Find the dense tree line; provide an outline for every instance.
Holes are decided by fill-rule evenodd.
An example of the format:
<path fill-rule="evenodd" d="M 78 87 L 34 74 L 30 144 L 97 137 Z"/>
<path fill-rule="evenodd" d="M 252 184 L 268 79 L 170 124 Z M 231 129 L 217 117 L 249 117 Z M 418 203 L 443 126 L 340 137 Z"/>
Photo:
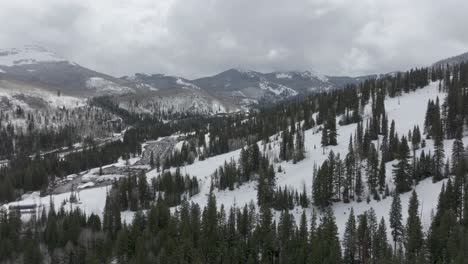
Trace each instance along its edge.
<path fill-rule="evenodd" d="M 197 179 L 188 175 L 183 176 L 178 167 L 173 174 L 169 171 L 166 171 L 156 177 L 152 179 L 151 184 L 153 196 L 153 201 L 156 196 L 162 196 L 164 200 L 168 206 L 172 206 L 179 205 L 183 200 L 187 200 L 194 195 L 199 194 L 199 184 Z"/>
<path fill-rule="evenodd" d="M 395 122 L 392 121 L 389 132 L 382 135 L 382 139 L 379 143 L 379 151 L 370 138 L 372 127 L 367 125 L 364 131 L 362 124 L 358 123 L 356 133 L 350 138 L 347 155 L 343 158 L 331 150 L 326 161 L 314 169 L 313 178 L 313 191 L 314 203 L 323 208 L 335 201 L 342 201 L 346 203 L 352 200 L 360 202 L 365 198 L 379 200 L 388 196 L 390 191 L 386 181 L 386 162 L 394 161 L 392 172 L 396 192 L 401 193 L 410 191 L 421 180 L 430 177 L 436 182 L 448 178 L 450 174 L 455 174 L 459 163 L 467 156 L 460 132 L 454 141 L 452 149 L 451 161 L 446 159 L 442 137 L 437 133 L 431 136 L 440 140 L 434 139 L 434 153 L 421 150 L 418 157 L 415 150 L 425 146 L 425 141 L 422 137 L 419 127 L 415 126 L 408 134 L 400 137 L 395 131 Z M 382 131 L 383 123 L 378 129 Z"/>
<path fill-rule="evenodd" d="M 85 147 L 80 151 L 70 153 L 65 158 L 61 158 L 59 155 L 55 154 L 41 156 L 37 154 L 32 158 L 26 155 L 18 155 L 11 160 L 7 166 L 0 168 L 0 188 L 3 190 L 0 193 L 0 201 L 11 201 L 24 192 L 29 191 L 41 190 L 46 191 L 47 187 L 57 178 L 61 178 L 65 176 L 109 164 L 117 162 L 120 157 L 127 157 L 138 154 L 141 151 L 140 144 L 131 137 L 132 132 L 128 131 L 123 141 L 115 141 L 100 147 L 93 146 Z"/>
<path fill-rule="evenodd" d="M 212 176 L 212 182 L 213 186 L 223 190 L 227 189 L 232 190 L 236 187 L 244 183 L 257 178 L 259 173 L 269 167 L 270 165 L 268 158 L 261 155 L 258 145 L 256 143 L 241 149 L 238 162 L 231 160 L 230 162 L 226 162 L 215 171 Z"/>
<path fill-rule="evenodd" d="M 362 121 L 362 114 L 364 106 L 372 100 L 372 118 L 370 124 L 370 131 L 369 140 L 374 140 L 377 136 L 388 132 L 388 122 L 383 103 L 385 96 L 394 97 L 426 86 L 429 81 L 429 73 L 434 69 L 422 68 L 374 79 L 368 79 L 357 85 L 349 85 L 343 88 L 311 95 L 305 98 L 299 98 L 266 106 L 262 106 L 249 113 L 238 113 L 216 118 L 207 118 L 203 121 L 206 127 L 198 127 L 194 129 L 201 140 L 208 133 L 210 142 L 198 141 L 206 147 L 205 156 L 214 156 L 234 150 L 261 140 L 268 142 L 271 136 L 282 131 L 283 146 L 282 159 L 289 160 L 294 157 L 291 150 L 294 146 L 292 138 L 296 136 L 292 131 L 300 131 L 295 127 L 298 122 L 303 121 L 301 129 L 306 130 L 316 125 L 322 125 L 323 141 L 322 146 L 337 145 L 336 138 L 338 132 L 336 126 L 336 116 L 341 116 L 338 124 L 345 125 Z M 434 75 L 434 80 L 443 80 L 443 75 Z"/>
<path fill-rule="evenodd" d="M 305 149 L 304 144 L 305 138 L 304 131 L 301 124 L 292 124 L 289 129 L 287 129 L 281 133 L 281 141 L 279 157 L 281 160 L 285 160 L 287 161 L 291 160 L 295 163 L 304 159 L 305 157 Z"/>
<path fill-rule="evenodd" d="M 384 218 L 378 220 L 372 208 L 357 216 L 350 210 L 341 241 L 339 238 L 335 218 L 330 207 L 326 207 L 318 220 L 314 211 L 309 218 L 304 211 L 297 221 L 287 208 L 277 211 L 278 218 L 275 222 L 274 211 L 263 204 L 258 209 L 251 203 L 241 207 L 232 207 L 227 210 L 222 206 L 218 207 L 214 195 L 210 193 L 207 204 L 202 210 L 198 204 L 190 204 L 184 200 L 172 214 L 162 195 L 148 206 L 146 212 L 136 211 L 132 223 L 122 223 L 119 212 L 124 209 L 114 196 L 119 196 L 118 192 L 109 192 L 103 219 L 94 214 L 87 216 L 78 209 L 67 211 L 62 207 L 59 212 L 55 212 L 53 203 L 48 213 L 44 212 L 23 225 L 15 211 L 0 211 L 0 260 L 22 260 L 26 263 L 40 263 L 44 260 L 50 260 L 54 263 L 103 263 L 113 261 L 120 263 L 177 263 L 182 262 L 199 263 L 402 263 L 464 263 L 467 247 L 463 241 L 468 237 L 467 221 L 468 213 L 468 196 L 465 191 L 467 185 L 460 187 L 457 182 L 467 177 L 465 160 L 459 165 L 457 174 L 442 187 L 437 208 L 427 234 L 423 230 L 419 212 L 419 198 L 414 190 L 409 201 L 407 218 L 403 219 L 401 200 L 398 193 L 393 194 L 388 223 Z M 390 229 L 391 237 L 387 238 L 387 229 Z"/>
<path fill-rule="evenodd" d="M 57 149 L 64 147 L 72 148 L 73 143 L 78 142 L 81 138 L 79 134 L 77 134 L 77 128 L 67 125 L 62 128 L 56 129 L 33 130 L 28 133 L 17 133 L 10 123 L 6 127 L 1 129 L 0 134 L 0 159 L 10 159 L 14 157 L 15 153 L 20 153 L 26 155 L 32 155 L 41 151 L 47 151 Z"/>

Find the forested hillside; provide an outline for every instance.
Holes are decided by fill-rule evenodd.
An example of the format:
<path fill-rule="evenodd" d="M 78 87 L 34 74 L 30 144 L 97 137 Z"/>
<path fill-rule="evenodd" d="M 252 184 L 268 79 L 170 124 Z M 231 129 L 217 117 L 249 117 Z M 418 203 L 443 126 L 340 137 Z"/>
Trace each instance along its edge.
<path fill-rule="evenodd" d="M 65 154 L 40 155 L 40 142 L 56 142 L 57 146 L 74 143 L 67 135 L 73 133 L 73 127 L 42 137 L 35 132 L 22 135 L 5 127 L 4 145 L 20 142 L 39 146 L 34 152 L 17 146 L 11 155 L 4 154 L 10 161 L 0 168 L 0 200 L 5 202 L 0 213 L 0 261 L 23 261 L 27 263 L 415 263 L 464 263 L 468 233 L 467 159 L 468 129 L 468 63 L 440 65 L 369 79 L 357 84 L 257 108 L 250 111 L 214 116 L 184 116 L 168 121 L 147 113 L 133 113 L 104 97 L 94 100 L 94 106 L 118 116 L 126 127 L 120 139 L 101 145 L 89 138 L 80 150 Z M 81 187 L 58 193 L 51 187 L 79 173 Z M 145 148 L 169 137 L 177 141 L 169 153 Z M 83 178 L 90 177 L 109 177 L 108 184 L 84 186 Z M 35 209 L 32 214 L 20 214 L 23 208 L 33 205 Z M 140 164 L 145 151 L 150 154 L 148 164 Z M 122 171 L 106 173 L 117 168 Z"/>

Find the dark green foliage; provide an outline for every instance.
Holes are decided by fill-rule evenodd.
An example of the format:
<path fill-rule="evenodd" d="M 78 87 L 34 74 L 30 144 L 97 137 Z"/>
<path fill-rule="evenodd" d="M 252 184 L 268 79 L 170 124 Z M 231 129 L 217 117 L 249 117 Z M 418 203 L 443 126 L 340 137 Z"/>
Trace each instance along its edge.
<path fill-rule="evenodd" d="M 347 264 L 351 264 L 356 263 L 357 254 L 355 253 L 357 252 L 356 245 L 357 241 L 356 226 L 356 220 L 355 218 L 353 209 L 351 207 L 351 209 L 348 220 L 346 223 L 344 236 L 343 239 L 343 245 L 344 249 L 343 262 Z"/>
<path fill-rule="evenodd" d="M 394 248 L 396 251 L 397 247 L 397 246 L 401 241 L 402 236 L 403 232 L 402 213 L 401 203 L 399 195 L 396 191 L 395 193 L 392 202 L 389 214 L 391 232 L 394 243 Z"/>
<path fill-rule="evenodd" d="M 154 197 L 162 195 L 166 203 L 170 206 L 179 205 L 183 199 L 187 199 L 194 195 L 199 193 L 199 184 L 197 179 L 188 175 L 183 176 L 181 173 L 179 168 L 177 168 L 174 174 L 169 171 L 164 172 L 156 178 L 152 180 L 152 188 L 154 191 Z M 147 200 L 140 200 L 141 203 L 143 203 Z M 143 196 L 146 197 L 151 198 L 151 196 Z"/>
<path fill-rule="evenodd" d="M 396 192 L 400 193 L 409 191 L 413 183 L 411 176 L 411 167 L 409 161 L 410 157 L 410 153 L 406 138 L 407 137 L 403 136 L 400 145 L 399 143 L 398 153 L 397 160 L 398 158 L 398 163 L 394 165 L 393 169 L 394 179 L 396 187 Z"/>
<path fill-rule="evenodd" d="M 405 235 L 404 242 L 406 257 L 407 262 L 412 263 L 424 263 L 423 246 L 423 234 L 421 221 L 419 217 L 419 213 L 418 206 L 419 208 L 419 203 L 417 195 L 415 191 L 413 191 L 409 202 L 408 211 L 408 216 L 405 229 Z"/>

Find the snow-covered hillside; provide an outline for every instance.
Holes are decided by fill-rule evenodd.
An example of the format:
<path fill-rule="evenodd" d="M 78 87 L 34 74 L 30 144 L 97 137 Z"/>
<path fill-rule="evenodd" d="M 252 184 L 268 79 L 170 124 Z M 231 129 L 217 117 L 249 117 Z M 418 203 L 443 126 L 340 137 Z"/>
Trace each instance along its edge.
<path fill-rule="evenodd" d="M 67 109 L 84 106 L 86 103 L 86 99 L 63 95 L 45 90 L 34 87 L 20 86 L 16 85 L 13 87 L 5 82 L 0 82 L 0 109 L 2 109 L 2 104 L 9 104 L 4 107 L 14 110 L 18 106 L 26 110 L 48 107 L 55 108 L 67 108 Z"/>
<path fill-rule="evenodd" d="M 134 93 L 134 90 L 128 87 L 120 85 L 108 80 L 104 79 L 100 77 L 90 77 L 86 82 L 86 86 L 88 89 L 92 89 L 96 90 L 97 95 L 121 94 L 132 93 Z"/>
<path fill-rule="evenodd" d="M 34 64 L 44 62 L 60 62 L 67 61 L 56 54 L 38 46 L 28 45 L 21 48 L 3 49 L 0 50 L 0 65 L 9 67 L 14 66 L 30 64 Z"/>
<path fill-rule="evenodd" d="M 345 156 L 348 150 L 348 141 L 351 134 L 355 133 L 357 124 L 338 126 L 338 145 L 322 149 L 320 145 L 321 136 L 316 127 L 305 132 L 305 140 L 306 158 L 302 161 L 295 164 L 291 162 L 284 162 L 276 163 L 275 166 L 281 166 L 284 172 L 277 174 L 277 186 L 283 186 L 287 185 L 300 190 L 305 183 L 310 197 L 314 165 L 319 165 L 327 158 L 329 151 Z M 431 83 L 427 87 L 408 94 L 393 98 L 386 98 L 385 105 L 389 120 L 396 120 L 396 131 L 400 135 L 406 134 L 416 125 L 423 127 L 428 99 L 444 98 L 445 94 L 439 92 L 438 83 Z M 228 153 L 198 161 L 181 169 L 182 173 L 187 173 L 198 178 L 200 182 L 200 193 L 190 199 L 194 202 L 205 206 L 210 188 L 210 177 L 215 170 L 226 161 L 239 158 L 240 150 L 236 150 Z M 348 217 L 349 211 L 352 207 L 357 215 L 373 207 L 378 218 L 384 217 L 387 221 L 391 202 L 391 198 L 387 198 L 378 202 L 373 200 L 369 203 L 365 202 L 352 202 L 347 204 L 340 202 L 333 205 L 339 231 L 342 236 L 344 229 L 344 224 Z M 435 207 L 438 199 L 438 194 L 444 181 L 433 183 L 430 178 L 421 182 L 415 188 L 421 204 L 421 216 L 423 225 L 426 230 L 430 222 L 431 213 Z M 228 208 L 233 205 L 241 206 L 252 201 L 255 202 L 257 195 L 255 181 L 244 184 L 232 191 L 215 191 L 218 203 L 224 204 Z M 80 191 L 80 203 L 72 205 L 82 208 L 88 214 L 92 212 L 102 214 L 104 207 L 107 187 L 99 187 Z M 19 201 L 10 204 L 28 204 L 35 203 L 47 206 L 49 202 L 49 197 L 40 198 L 37 194 L 32 194 Z M 269 157 L 273 160 L 279 154 L 279 145 L 274 135 L 271 143 L 271 149 L 259 142 L 260 150 L 266 151 Z M 70 192 L 51 196 L 57 208 L 69 198 Z M 386 164 L 387 182 L 391 189 L 393 188 L 392 161 Z M 403 218 L 407 213 L 407 207 L 410 193 L 401 194 Z M 433 148 L 433 140 L 427 140 L 426 147 L 418 150 L 416 154 L 423 150 L 427 152 Z M 444 144 L 446 153 L 450 153 L 453 140 L 445 140 Z M 133 213 L 124 211 L 121 216 L 127 221 L 131 221 Z M 364 110 L 364 121 L 369 118 L 371 111 L 369 104 Z M 157 176 L 158 172 L 154 170 L 147 173 L 148 181 Z M 302 208 L 295 208 L 291 212 L 298 217 L 302 212 Z M 468 143 L 468 135 L 462 138 L 466 146 Z M 308 217 L 312 214 L 312 208 L 306 209 Z M 65 210 L 71 207 L 66 202 Z M 120 161 L 116 166 L 123 166 Z M 374 142 L 377 146 L 380 142 Z"/>

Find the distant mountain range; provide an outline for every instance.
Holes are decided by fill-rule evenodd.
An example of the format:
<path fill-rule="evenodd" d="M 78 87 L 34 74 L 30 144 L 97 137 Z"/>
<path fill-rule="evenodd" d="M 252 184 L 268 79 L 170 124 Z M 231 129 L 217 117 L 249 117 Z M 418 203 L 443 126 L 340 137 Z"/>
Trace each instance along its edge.
<path fill-rule="evenodd" d="M 131 76 L 115 77 L 83 67 L 41 47 L 35 46 L 24 47 L 5 50 L 0 50 L 0 102 L 8 99 L 6 95 L 10 92 L 17 93 L 12 87 L 30 87 L 21 91 L 27 98 L 28 88 L 79 98 L 86 98 L 105 95 L 113 97 L 121 106 L 133 111 L 149 112 L 153 111 L 186 112 L 212 114 L 236 111 L 247 108 L 252 104 L 276 102 L 276 101 L 317 92 L 342 88 L 347 84 L 360 82 L 377 75 L 356 77 L 340 76 L 326 76 L 310 71 L 288 71 L 264 73 L 242 69 L 230 69 L 215 75 L 191 80 L 182 77 L 159 74 L 149 74 L 137 73 Z M 468 60 L 468 52 L 459 56 L 436 62 L 440 65 Z"/>
<path fill-rule="evenodd" d="M 447 65 L 452 65 L 457 64 L 468 61 L 468 52 L 461 54 L 456 56 L 450 57 L 439 61 L 433 64 L 433 66 L 440 66 L 444 67 Z"/>

